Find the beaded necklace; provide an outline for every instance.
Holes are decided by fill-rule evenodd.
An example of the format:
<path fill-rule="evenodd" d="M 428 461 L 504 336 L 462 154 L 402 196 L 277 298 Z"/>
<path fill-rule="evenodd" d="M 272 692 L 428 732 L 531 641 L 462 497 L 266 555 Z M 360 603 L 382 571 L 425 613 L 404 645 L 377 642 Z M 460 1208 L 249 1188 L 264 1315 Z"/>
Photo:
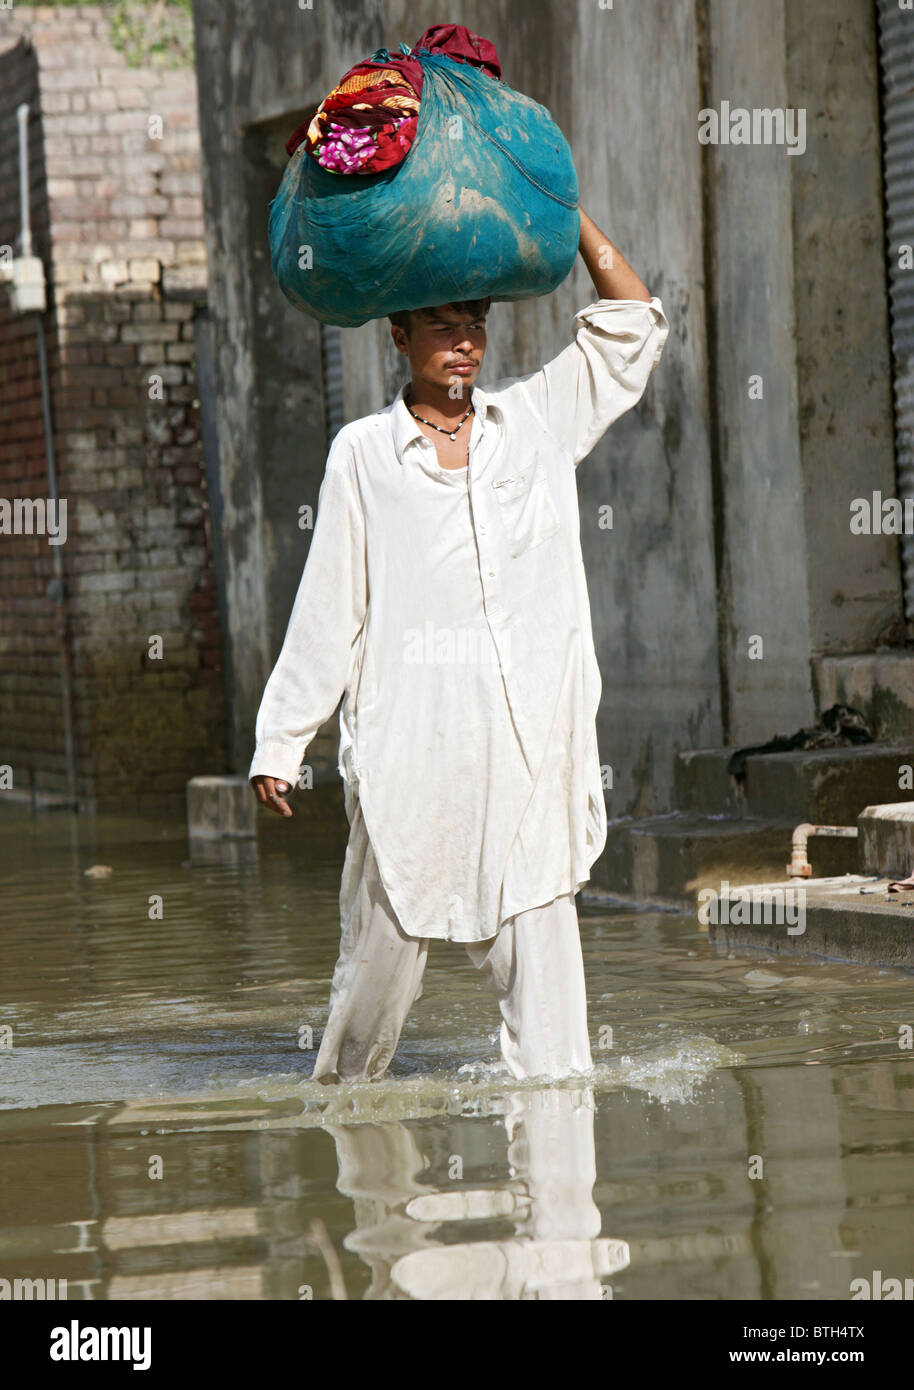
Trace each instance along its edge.
<path fill-rule="evenodd" d="M 456 438 L 457 434 L 468 417 L 473 411 L 472 400 L 467 410 L 456 427 L 451 431 L 444 427 L 439 426 L 414 412 L 404 397 L 404 403 L 406 403 L 410 414 L 416 419 L 439 431 L 447 434 L 453 442 Z"/>

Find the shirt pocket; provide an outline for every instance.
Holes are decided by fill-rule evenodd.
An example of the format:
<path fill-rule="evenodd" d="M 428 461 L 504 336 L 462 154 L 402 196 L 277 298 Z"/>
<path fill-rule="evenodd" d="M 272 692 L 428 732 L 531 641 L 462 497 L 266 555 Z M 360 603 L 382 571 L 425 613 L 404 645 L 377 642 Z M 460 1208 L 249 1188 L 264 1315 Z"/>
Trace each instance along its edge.
<path fill-rule="evenodd" d="M 499 504 L 499 512 L 512 556 L 518 556 L 546 541 L 558 531 L 560 523 L 549 489 L 545 464 L 541 461 L 530 465 L 512 476 L 493 481 L 492 486 Z"/>

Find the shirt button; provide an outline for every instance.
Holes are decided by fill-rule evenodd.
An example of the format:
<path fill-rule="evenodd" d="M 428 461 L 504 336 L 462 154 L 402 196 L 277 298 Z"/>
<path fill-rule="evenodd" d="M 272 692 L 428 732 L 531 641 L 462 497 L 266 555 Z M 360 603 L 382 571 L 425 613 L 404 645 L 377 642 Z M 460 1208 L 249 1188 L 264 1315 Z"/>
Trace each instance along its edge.
<path fill-rule="evenodd" d="M 495 571 L 489 569 L 488 573 L 488 577 L 493 578 L 495 577 Z"/>

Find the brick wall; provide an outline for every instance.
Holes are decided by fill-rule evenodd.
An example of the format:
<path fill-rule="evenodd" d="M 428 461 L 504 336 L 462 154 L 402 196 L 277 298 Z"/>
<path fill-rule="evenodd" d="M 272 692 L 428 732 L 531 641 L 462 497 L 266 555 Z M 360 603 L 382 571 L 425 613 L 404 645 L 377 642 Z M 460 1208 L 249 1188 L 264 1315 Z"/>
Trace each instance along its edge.
<path fill-rule="evenodd" d="M 61 693 L 54 603 L 44 593 L 53 575 L 53 553 L 43 537 L 36 535 L 0 536 L 0 763 L 12 766 L 15 785 L 22 782 L 22 762 L 18 751 L 28 747 L 36 774 L 50 788 L 63 789 L 61 750 Z M 11 314 L 7 290 L 0 288 L 0 498 L 45 497 L 47 480 L 36 328 L 32 318 Z M 30 210 L 34 255 L 48 257 L 47 194 L 40 124 L 37 110 L 38 70 L 35 54 L 22 45 L 0 55 L 0 246 L 11 246 L 19 230 L 17 105 L 30 103 Z M 57 352 L 54 326 L 48 323 L 48 353 Z"/>
<path fill-rule="evenodd" d="M 0 205 L 0 244 L 11 244 L 19 228 L 15 110 L 19 99 L 32 101 L 33 218 L 50 288 L 46 321 L 59 492 L 67 501 L 67 541 L 62 547 L 79 797 L 83 808 L 178 809 L 188 776 L 227 768 L 220 646 L 194 362 L 194 314 L 205 302 L 205 273 L 194 67 L 131 67 L 113 44 L 103 6 L 16 8 L 0 16 Z M 54 561 L 44 536 L 0 536 L 0 714 L 0 762 L 12 765 L 15 788 L 57 792 L 65 785 L 58 648 L 53 601 L 44 594 Z M 47 493 L 33 322 L 10 318 L 7 290 L 0 288 L 1 497 Z"/>

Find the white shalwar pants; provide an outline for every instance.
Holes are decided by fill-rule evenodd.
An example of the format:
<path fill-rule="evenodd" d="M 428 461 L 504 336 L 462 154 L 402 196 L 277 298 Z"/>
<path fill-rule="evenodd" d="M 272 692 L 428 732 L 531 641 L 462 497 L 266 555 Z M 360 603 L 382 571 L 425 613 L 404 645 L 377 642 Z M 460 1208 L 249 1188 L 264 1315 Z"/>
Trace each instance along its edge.
<path fill-rule="evenodd" d="M 421 996 L 430 938 L 411 937 L 402 931 L 379 875 L 376 861 L 358 804 L 353 819 L 340 893 L 342 924 L 340 953 L 331 982 L 330 1011 L 311 1078 L 325 1082 L 381 1079 L 393 1055 L 411 1005 Z M 493 938 L 464 944 L 471 960 L 492 986 L 502 1014 L 500 1038 L 502 1058 L 517 1080 L 540 1075 L 555 1078 L 592 1069 L 587 1023 L 585 983 L 578 922 L 573 893 L 507 919 Z"/>

